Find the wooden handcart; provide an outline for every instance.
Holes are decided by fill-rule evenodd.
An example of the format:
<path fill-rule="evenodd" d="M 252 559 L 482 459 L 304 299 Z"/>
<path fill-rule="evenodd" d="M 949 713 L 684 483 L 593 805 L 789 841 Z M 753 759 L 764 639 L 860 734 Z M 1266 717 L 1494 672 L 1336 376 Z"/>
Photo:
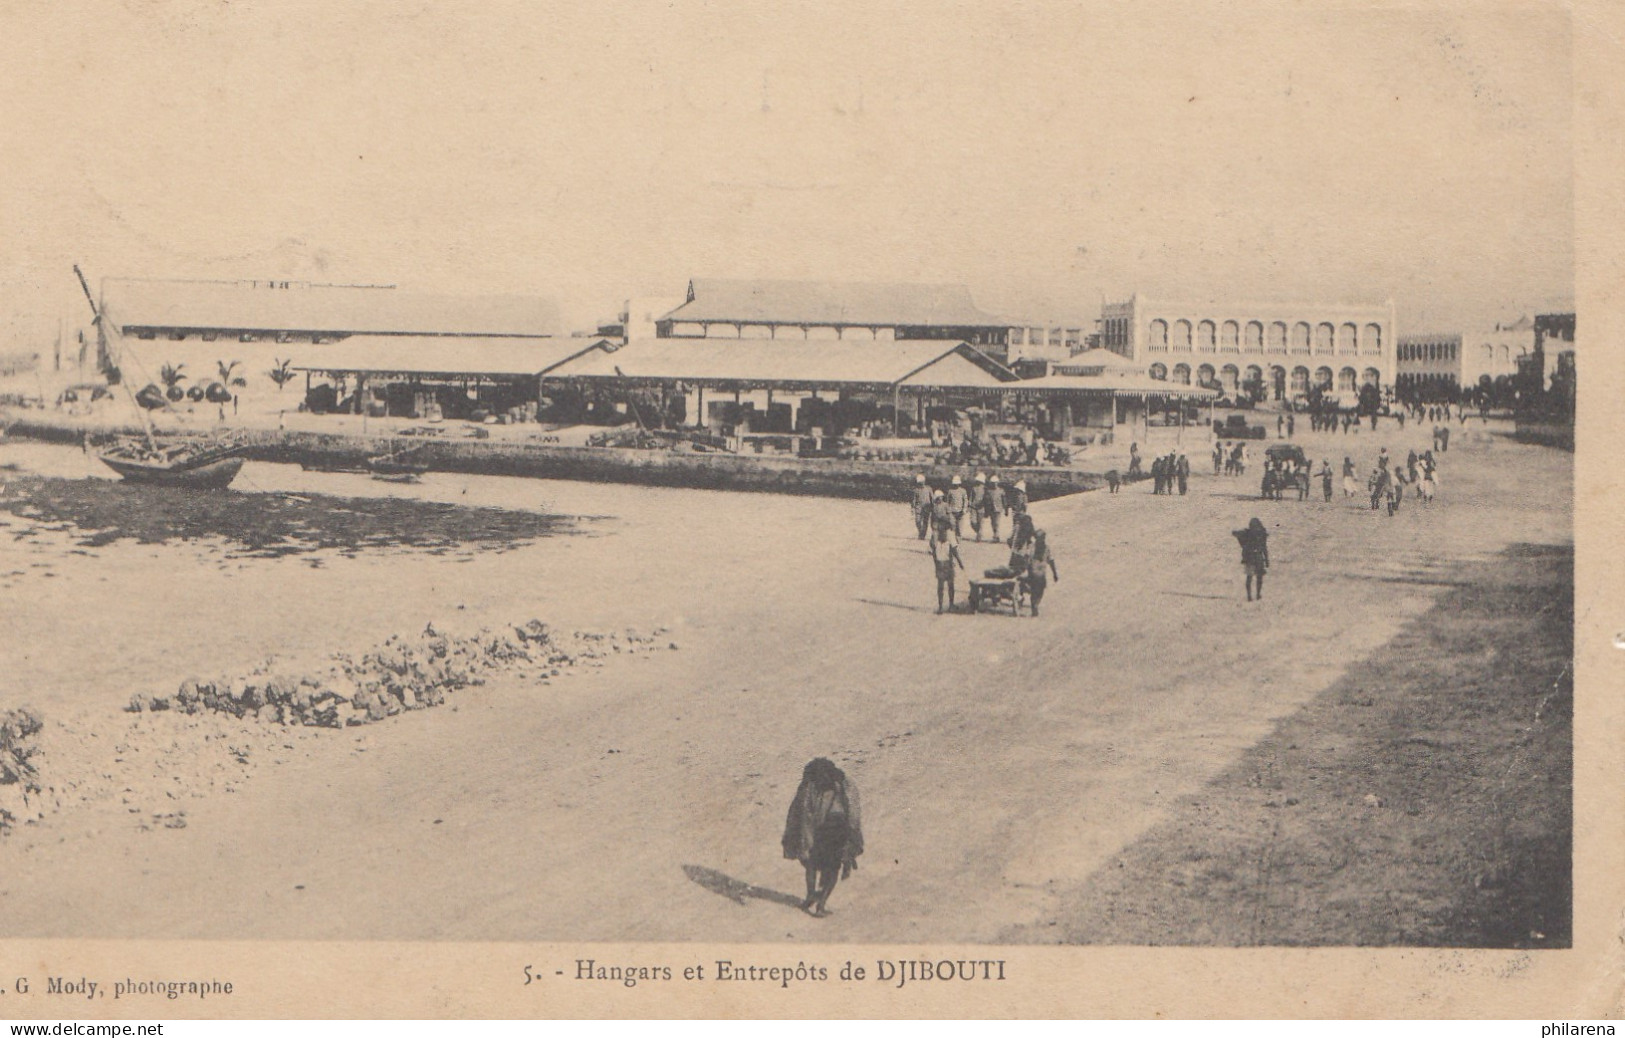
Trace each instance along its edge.
<path fill-rule="evenodd" d="M 969 596 L 970 612 L 975 613 L 1000 610 L 1008 605 L 1012 616 L 1020 616 L 1023 604 L 1030 603 L 1030 588 L 1028 579 L 1024 576 L 994 577 L 985 576 L 969 580 Z"/>

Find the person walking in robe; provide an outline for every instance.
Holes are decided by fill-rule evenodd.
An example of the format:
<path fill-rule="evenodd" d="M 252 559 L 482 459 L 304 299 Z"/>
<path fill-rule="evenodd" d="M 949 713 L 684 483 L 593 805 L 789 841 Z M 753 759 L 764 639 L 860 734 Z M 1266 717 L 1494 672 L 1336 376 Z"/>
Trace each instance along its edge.
<path fill-rule="evenodd" d="M 1379 466 L 1373 470 L 1372 474 L 1368 481 L 1368 488 L 1370 492 L 1370 510 L 1378 510 L 1385 499 L 1391 479 L 1387 468 Z"/>
<path fill-rule="evenodd" d="M 807 896 L 800 907 L 817 917 L 828 915 L 827 902 L 839 880 L 847 877 L 857 866 L 856 858 L 864 851 L 859 795 L 856 785 L 830 759 L 819 757 L 809 762 L 789 808 L 782 841 L 783 857 L 799 861 L 805 869 Z"/>
<path fill-rule="evenodd" d="M 1153 495 L 1161 495 L 1165 493 L 1166 483 L 1166 467 L 1164 458 L 1158 455 L 1151 464 L 1151 473 L 1153 481 Z"/>
<path fill-rule="evenodd" d="M 1051 576 L 1058 582 L 1058 569 L 1047 543 L 1047 533 L 1037 527 L 1030 513 L 1023 513 L 1016 518 L 1011 544 L 1012 552 L 1010 568 L 1016 575 L 1025 577 L 1032 617 L 1037 617 Z"/>
<path fill-rule="evenodd" d="M 1269 565 L 1267 542 L 1268 534 L 1260 520 L 1255 516 L 1245 529 L 1231 531 L 1240 544 L 1248 601 L 1261 600 L 1264 576 Z"/>
<path fill-rule="evenodd" d="M 1213 475 L 1217 476 L 1221 475 L 1221 470 L 1223 465 L 1225 453 L 1223 441 L 1216 441 L 1214 445 L 1212 454 L 1213 468 Z"/>
<path fill-rule="evenodd" d="M 1182 496 L 1187 495 L 1188 483 L 1190 472 L 1190 464 L 1185 454 L 1179 453 L 1175 461 L 1175 475 L 1178 487 L 1178 493 Z"/>
<path fill-rule="evenodd" d="M 917 539 L 924 540 L 929 529 L 933 494 L 924 474 L 916 475 L 916 482 L 911 503 L 912 514 L 917 530 Z"/>
<path fill-rule="evenodd" d="M 1343 494 L 1345 498 L 1353 498 L 1357 492 L 1356 469 L 1351 457 L 1345 456 L 1342 467 Z"/>

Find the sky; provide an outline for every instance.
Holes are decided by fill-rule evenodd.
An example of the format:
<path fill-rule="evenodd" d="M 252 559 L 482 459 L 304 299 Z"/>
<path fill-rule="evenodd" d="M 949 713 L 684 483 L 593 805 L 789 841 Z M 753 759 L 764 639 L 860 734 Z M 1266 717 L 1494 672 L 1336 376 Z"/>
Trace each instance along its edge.
<path fill-rule="evenodd" d="M 1572 24 L 1561 4 L 1090 3 L 629 3 L 211 2 L 7 2 L 0 27 L 0 333 L 13 339 L 86 316 L 70 264 L 91 276 L 272 277 L 465 293 L 527 293 L 555 297 L 574 327 L 590 328 L 630 296 L 681 296 L 690 276 L 965 282 L 982 308 L 1008 315 L 1093 320 L 1102 301 L 1140 294 L 1188 299 L 1396 302 L 1400 331 L 1458 330 L 1573 303 Z"/>

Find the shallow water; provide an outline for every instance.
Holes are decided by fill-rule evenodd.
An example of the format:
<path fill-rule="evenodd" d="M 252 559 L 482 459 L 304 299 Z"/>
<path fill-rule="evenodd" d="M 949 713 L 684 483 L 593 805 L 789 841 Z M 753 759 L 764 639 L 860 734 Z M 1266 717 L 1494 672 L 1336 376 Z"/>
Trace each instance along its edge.
<path fill-rule="evenodd" d="M 747 497 L 752 515 L 793 526 L 812 524 L 820 514 L 861 514 L 876 506 L 853 502 L 808 502 L 757 495 L 436 473 L 415 484 L 384 483 L 359 474 L 305 472 L 297 466 L 249 462 L 229 491 L 196 493 L 124 486 L 99 461 L 72 447 L 13 442 L 0 445 L 0 705 L 29 703 L 49 712 L 70 707 L 117 708 L 136 693 L 169 689 L 185 677 L 239 672 L 273 655 L 292 664 L 365 648 L 395 633 L 417 631 L 430 622 L 454 628 L 516 623 L 536 616 L 559 625 L 670 624 L 654 603 L 643 604 L 637 585 L 658 563 L 647 548 L 672 531 L 734 517 Z"/>

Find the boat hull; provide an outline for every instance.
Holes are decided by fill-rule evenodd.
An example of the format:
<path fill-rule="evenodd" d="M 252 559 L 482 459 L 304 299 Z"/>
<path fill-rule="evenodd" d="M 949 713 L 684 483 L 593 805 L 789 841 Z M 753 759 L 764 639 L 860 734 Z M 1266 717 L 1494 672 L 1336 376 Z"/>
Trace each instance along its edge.
<path fill-rule="evenodd" d="M 235 479 L 243 464 L 245 458 L 234 455 L 183 467 L 156 465 L 102 455 L 101 460 L 121 476 L 124 481 L 138 484 L 197 489 L 224 489 Z"/>

